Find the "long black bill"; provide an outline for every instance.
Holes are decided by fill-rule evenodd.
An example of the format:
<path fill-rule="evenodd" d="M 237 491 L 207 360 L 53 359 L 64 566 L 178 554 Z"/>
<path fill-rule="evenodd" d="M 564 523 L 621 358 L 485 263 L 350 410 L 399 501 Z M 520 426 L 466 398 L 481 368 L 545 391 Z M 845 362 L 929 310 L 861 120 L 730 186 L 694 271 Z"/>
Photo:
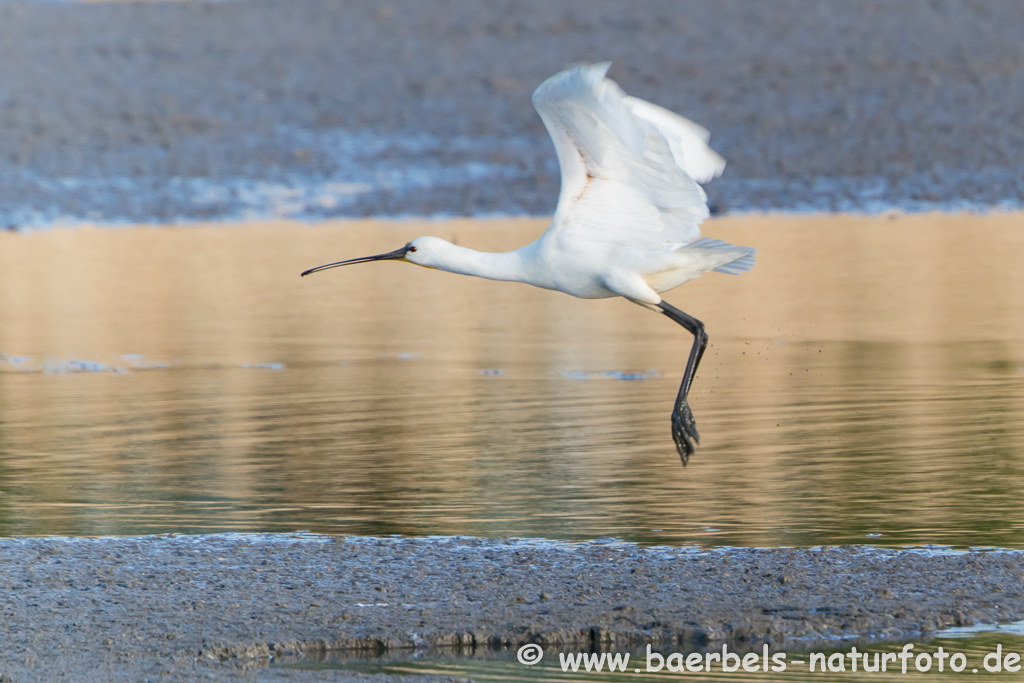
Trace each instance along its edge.
<path fill-rule="evenodd" d="M 352 259 L 328 264 L 320 266 L 304 271 L 300 276 L 305 276 L 320 271 L 342 266 L 361 263 L 384 260 L 392 260 L 401 259 L 405 257 L 409 250 L 409 245 L 406 245 L 401 248 L 392 252 L 371 256 Z"/>

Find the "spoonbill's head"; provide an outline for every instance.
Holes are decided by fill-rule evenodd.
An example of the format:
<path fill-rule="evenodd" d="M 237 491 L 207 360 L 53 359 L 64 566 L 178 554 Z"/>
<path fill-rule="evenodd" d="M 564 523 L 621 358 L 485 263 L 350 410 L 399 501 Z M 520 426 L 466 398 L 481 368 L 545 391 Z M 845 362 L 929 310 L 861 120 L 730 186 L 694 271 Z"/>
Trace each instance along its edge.
<path fill-rule="evenodd" d="M 416 238 L 397 250 L 381 254 L 351 259 L 319 266 L 305 271 L 300 275 L 305 276 L 320 271 L 337 267 L 375 261 L 396 260 L 401 260 L 427 267 L 434 267 L 446 247 L 452 245 L 441 238 L 427 236 Z"/>

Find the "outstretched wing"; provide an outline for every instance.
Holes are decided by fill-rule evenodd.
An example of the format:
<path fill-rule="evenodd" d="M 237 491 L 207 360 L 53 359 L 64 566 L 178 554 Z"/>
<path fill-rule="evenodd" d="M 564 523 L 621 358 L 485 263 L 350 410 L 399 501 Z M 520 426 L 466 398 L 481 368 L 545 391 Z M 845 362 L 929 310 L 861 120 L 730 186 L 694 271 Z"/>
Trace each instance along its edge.
<path fill-rule="evenodd" d="M 705 193 L 696 181 L 705 182 L 722 173 L 726 161 L 707 146 L 708 132 L 704 128 L 663 108 L 625 94 L 617 84 L 605 78 L 610 62 L 574 68 L 554 75 L 537 88 L 532 100 L 553 140 L 561 169 L 562 186 L 551 230 L 568 229 L 585 232 L 587 239 L 648 248 L 687 244 L 700 236 L 699 224 L 709 215 Z"/>

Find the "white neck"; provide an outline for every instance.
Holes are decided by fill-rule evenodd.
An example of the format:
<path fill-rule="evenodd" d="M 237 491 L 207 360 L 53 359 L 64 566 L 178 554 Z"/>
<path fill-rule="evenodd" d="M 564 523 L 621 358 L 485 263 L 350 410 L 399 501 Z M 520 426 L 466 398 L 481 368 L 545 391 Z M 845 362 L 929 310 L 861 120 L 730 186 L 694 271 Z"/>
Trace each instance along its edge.
<path fill-rule="evenodd" d="M 474 276 L 494 280 L 527 282 L 528 278 L 523 257 L 525 250 L 530 249 L 532 245 L 514 251 L 498 253 L 481 252 L 452 244 L 439 239 L 432 242 L 429 256 L 417 260 L 418 264 L 449 272 Z"/>

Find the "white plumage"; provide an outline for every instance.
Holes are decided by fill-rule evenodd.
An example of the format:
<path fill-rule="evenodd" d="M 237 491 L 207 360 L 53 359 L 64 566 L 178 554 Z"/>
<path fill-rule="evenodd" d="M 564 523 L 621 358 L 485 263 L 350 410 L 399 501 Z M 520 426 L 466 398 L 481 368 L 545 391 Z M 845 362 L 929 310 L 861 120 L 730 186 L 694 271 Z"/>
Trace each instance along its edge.
<path fill-rule="evenodd" d="M 699 438 L 686 397 L 707 341 L 702 323 L 664 302 L 659 294 L 712 270 L 735 274 L 751 269 L 755 250 L 700 236 L 700 225 L 709 215 L 706 195 L 699 184 L 722 174 L 726 161 L 708 146 L 708 130 L 666 109 L 625 94 L 617 84 L 606 78 L 609 62 L 573 68 L 550 77 L 535 90 L 533 102 L 552 138 L 561 170 L 561 190 L 551 226 L 533 243 L 507 253 L 485 253 L 461 247 L 435 237 L 419 237 L 394 252 L 329 264 L 302 273 L 375 260 L 401 259 L 423 266 L 496 280 L 518 281 L 584 298 L 622 297 L 662 313 L 691 331 L 695 338 L 672 417 L 673 434 L 684 465 Z"/>
<path fill-rule="evenodd" d="M 661 107 L 625 95 L 616 83 L 605 78 L 609 62 L 562 72 L 548 79 L 534 92 L 533 101 L 553 140 L 562 172 L 562 187 L 553 227 L 558 227 L 569 221 L 593 225 L 594 234 L 643 247 L 654 244 L 685 244 L 699 237 L 699 223 L 708 217 L 706 195 L 696 181 L 705 182 L 722 173 L 726 161 L 707 146 L 708 131 Z"/>

